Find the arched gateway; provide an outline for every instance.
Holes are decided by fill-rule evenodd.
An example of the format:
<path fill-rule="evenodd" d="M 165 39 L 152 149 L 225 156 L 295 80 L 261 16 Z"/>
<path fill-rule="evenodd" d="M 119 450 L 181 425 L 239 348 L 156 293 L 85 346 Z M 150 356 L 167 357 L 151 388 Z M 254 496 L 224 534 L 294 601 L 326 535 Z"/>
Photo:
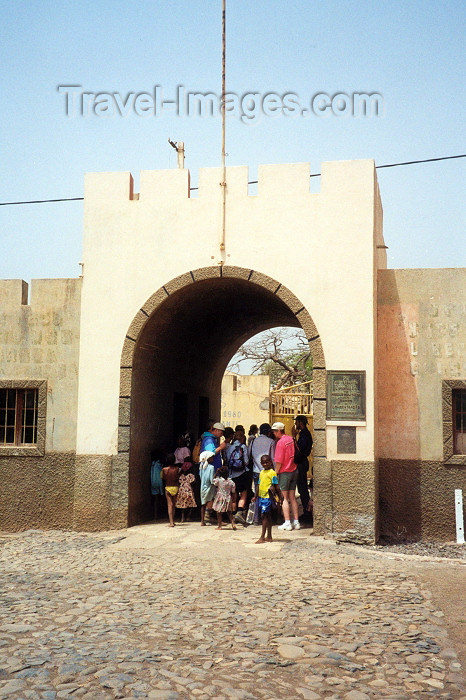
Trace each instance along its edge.
<path fill-rule="evenodd" d="M 208 416 L 220 416 L 220 395 L 221 381 L 228 362 L 241 344 L 256 333 L 274 326 L 300 326 L 306 334 L 314 362 L 314 401 L 317 406 L 314 424 L 314 461 L 325 459 L 325 370 L 321 341 L 312 319 L 300 301 L 280 283 L 257 271 L 234 267 L 216 266 L 191 271 L 166 284 L 149 298 L 136 315 L 126 335 L 121 360 L 118 456 L 121 478 L 127 480 L 123 464 L 127 462 L 128 484 L 128 504 L 112 509 L 115 517 L 133 524 L 150 519 L 150 499 L 147 487 L 148 457 L 155 444 L 167 450 L 173 449 L 173 416 L 178 412 L 185 427 L 201 427 Z"/>

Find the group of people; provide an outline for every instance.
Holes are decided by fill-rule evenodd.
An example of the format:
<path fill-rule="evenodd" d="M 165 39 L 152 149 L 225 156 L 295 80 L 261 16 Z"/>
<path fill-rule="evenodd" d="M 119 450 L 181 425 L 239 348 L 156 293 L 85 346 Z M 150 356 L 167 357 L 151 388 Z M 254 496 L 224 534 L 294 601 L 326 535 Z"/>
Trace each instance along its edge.
<path fill-rule="evenodd" d="M 207 516 L 216 518 L 218 529 L 222 529 L 224 516 L 230 521 L 232 528 L 236 530 L 236 522 L 246 527 L 252 519 L 255 524 L 262 524 L 262 533 L 257 543 L 271 541 L 272 515 L 281 506 L 285 520 L 279 530 L 300 529 L 296 488 L 300 495 L 304 517 L 312 517 L 312 503 L 309 490 L 313 483 L 308 481 L 309 457 L 312 447 L 312 437 L 307 425 L 307 416 L 300 415 L 295 418 L 292 435 L 286 435 L 284 423 L 251 425 L 247 439 L 242 425 L 233 429 L 220 422 L 209 421 L 207 429 L 193 446 L 185 436 L 179 437 L 176 449 L 165 457 L 160 453 L 152 453 L 151 484 L 153 497 L 164 494 L 166 498 L 170 528 L 175 526 L 175 508 L 182 509 L 181 521 L 189 517 L 191 509 L 200 501 L 201 525 L 205 526 Z"/>

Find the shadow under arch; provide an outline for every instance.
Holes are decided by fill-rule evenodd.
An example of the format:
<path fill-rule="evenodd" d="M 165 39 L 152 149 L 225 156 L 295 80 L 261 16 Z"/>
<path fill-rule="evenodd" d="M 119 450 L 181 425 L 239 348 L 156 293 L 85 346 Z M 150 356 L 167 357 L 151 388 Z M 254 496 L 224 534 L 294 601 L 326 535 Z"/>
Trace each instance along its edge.
<path fill-rule="evenodd" d="M 325 458 L 326 372 L 321 340 L 310 315 L 298 298 L 279 282 L 258 271 L 230 266 L 213 266 L 190 271 L 172 280 L 156 291 L 139 310 L 128 329 L 121 356 L 118 434 L 118 456 L 115 461 L 112 494 L 112 520 L 132 526 L 151 519 L 149 479 L 150 452 L 154 449 L 173 449 L 173 426 L 174 404 L 186 416 L 186 426 L 196 432 L 200 423 L 210 415 L 219 417 L 221 381 L 228 363 L 238 348 L 248 339 L 257 333 L 275 326 L 301 327 L 306 334 L 313 359 L 314 435 L 314 459 Z M 124 476 L 126 476 L 127 499 L 125 497 Z"/>

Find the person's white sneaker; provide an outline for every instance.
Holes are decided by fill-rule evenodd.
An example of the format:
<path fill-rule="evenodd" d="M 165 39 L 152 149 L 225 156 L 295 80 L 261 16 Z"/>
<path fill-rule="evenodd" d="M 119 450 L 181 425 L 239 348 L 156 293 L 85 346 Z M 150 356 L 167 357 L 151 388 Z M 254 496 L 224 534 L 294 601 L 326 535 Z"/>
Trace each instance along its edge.
<path fill-rule="evenodd" d="M 293 524 L 293 529 L 298 530 L 302 529 L 300 524 L 299 521 L 294 521 Z"/>
<path fill-rule="evenodd" d="M 281 525 L 277 527 L 278 530 L 283 530 L 290 531 L 293 529 L 291 524 L 288 520 Z"/>

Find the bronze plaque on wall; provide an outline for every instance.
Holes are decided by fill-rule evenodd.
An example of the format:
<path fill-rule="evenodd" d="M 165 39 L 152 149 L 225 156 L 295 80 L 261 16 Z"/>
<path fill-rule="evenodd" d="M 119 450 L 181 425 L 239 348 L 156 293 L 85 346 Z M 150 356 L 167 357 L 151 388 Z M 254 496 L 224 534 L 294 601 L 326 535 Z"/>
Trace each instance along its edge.
<path fill-rule="evenodd" d="M 365 371 L 327 371 L 327 420 L 365 420 L 366 416 L 365 385 Z"/>
<path fill-rule="evenodd" d="M 356 454 L 356 427 L 346 426 L 337 426 L 337 453 L 342 454 Z"/>

